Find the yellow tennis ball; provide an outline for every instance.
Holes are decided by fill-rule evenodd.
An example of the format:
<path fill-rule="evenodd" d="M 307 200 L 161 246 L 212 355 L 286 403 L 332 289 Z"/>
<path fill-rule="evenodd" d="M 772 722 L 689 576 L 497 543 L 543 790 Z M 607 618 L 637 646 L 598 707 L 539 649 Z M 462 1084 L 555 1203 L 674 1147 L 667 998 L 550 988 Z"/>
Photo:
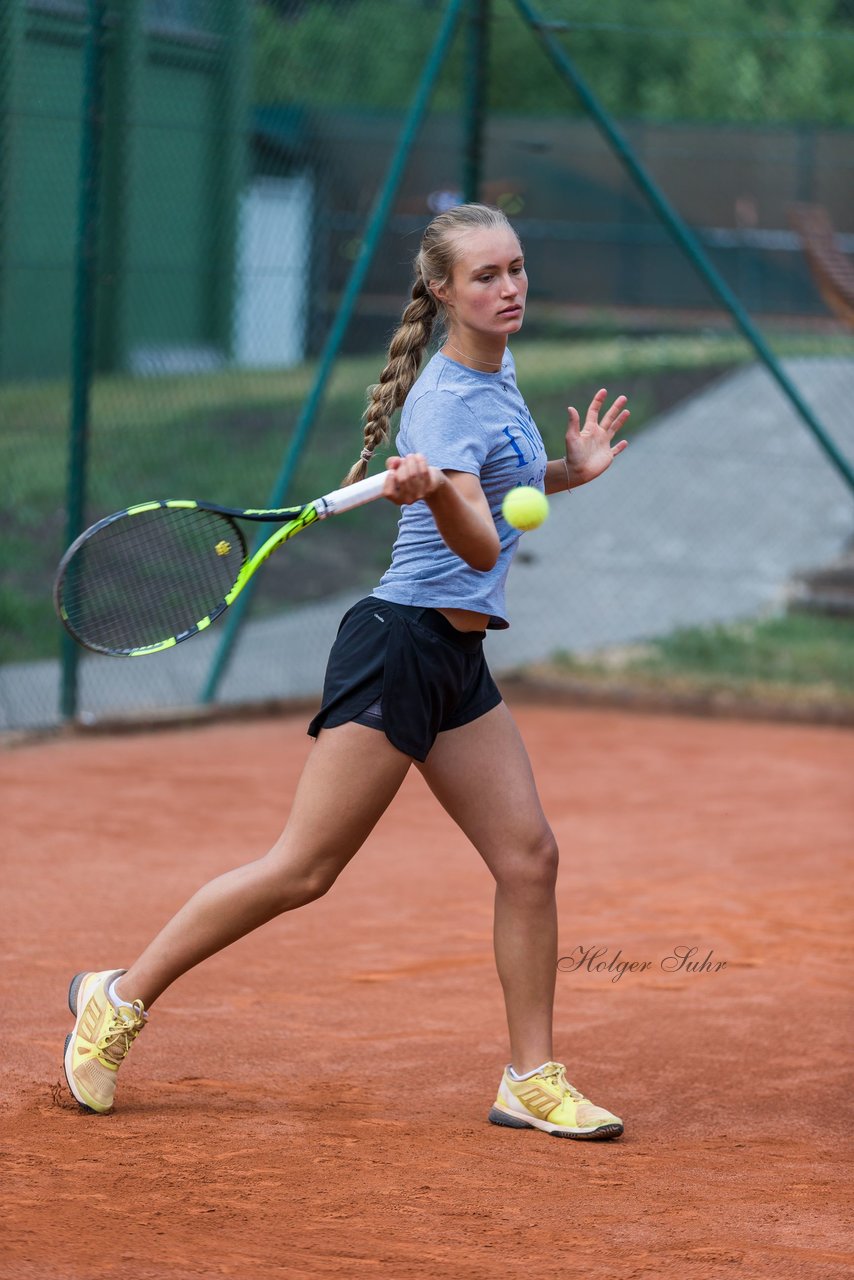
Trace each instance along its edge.
<path fill-rule="evenodd" d="M 511 526 L 522 531 L 528 531 L 539 527 L 549 515 L 549 504 L 545 495 L 534 487 L 520 486 L 509 491 L 502 502 L 502 512 L 505 519 Z"/>

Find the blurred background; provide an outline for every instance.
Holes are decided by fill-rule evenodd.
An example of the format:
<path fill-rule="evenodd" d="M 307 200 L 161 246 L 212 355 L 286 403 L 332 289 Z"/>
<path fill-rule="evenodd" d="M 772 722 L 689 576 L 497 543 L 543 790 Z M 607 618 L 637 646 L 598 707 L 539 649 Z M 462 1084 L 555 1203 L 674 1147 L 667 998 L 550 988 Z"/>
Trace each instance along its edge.
<path fill-rule="evenodd" d="M 305 501 L 337 485 L 361 449 L 361 413 L 408 292 L 420 234 L 433 212 L 475 196 L 507 210 L 525 246 L 530 284 L 528 320 L 513 346 L 520 384 L 552 456 L 560 456 L 568 404 L 584 409 L 600 385 L 631 398 L 630 448 L 598 483 L 554 502 L 548 524 L 526 536 L 510 582 L 511 631 L 488 638 L 495 672 L 531 669 L 592 680 L 690 681 L 743 696 L 764 685 L 838 704 L 854 698 L 854 502 L 854 0 L 536 0 L 9 0 L 0 11 L 0 640 L 0 729 L 35 728 L 208 704 L 316 696 L 341 612 L 379 581 L 395 533 L 397 510 L 383 502 L 315 529 L 270 560 L 246 606 L 188 645 L 136 662 L 83 655 L 63 637 L 50 603 L 54 571 L 66 544 L 97 517 L 147 498 L 188 497 L 253 508 Z"/>

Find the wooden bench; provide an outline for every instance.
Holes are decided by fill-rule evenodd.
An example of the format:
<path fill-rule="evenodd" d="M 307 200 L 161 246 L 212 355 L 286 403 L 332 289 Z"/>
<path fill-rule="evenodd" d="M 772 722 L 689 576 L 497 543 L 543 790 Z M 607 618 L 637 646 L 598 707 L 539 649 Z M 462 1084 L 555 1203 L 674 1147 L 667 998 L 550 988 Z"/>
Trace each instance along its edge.
<path fill-rule="evenodd" d="M 790 223 L 799 236 L 816 286 L 829 309 L 848 327 L 854 328 L 854 264 L 837 245 L 833 227 L 827 212 L 821 205 L 797 204 L 790 209 Z"/>
<path fill-rule="evenodd" d="M 822 568 L 800 573 L 790 580 L 787 591 L 789 608 L 794 611 L 854 617 L 854 550 L 849 550 L 836 561 Z"/>

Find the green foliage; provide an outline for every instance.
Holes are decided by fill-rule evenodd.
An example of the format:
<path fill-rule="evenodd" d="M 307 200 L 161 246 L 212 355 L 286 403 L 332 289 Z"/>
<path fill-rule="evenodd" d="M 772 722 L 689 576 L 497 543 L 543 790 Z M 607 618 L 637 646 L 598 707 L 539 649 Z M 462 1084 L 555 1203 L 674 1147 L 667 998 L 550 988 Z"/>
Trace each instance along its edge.
<path fill-rule="evenodd" d="M 775 123 L 854 124 L 854 13 L 830 0 L 717 0 L 713 7 L 702 0 L 598 0 L 539 0 L 538 6 L 551 23 L 567 27 L 555 33 L 608 109 L 621 118 Z M 368 109 L 400 109 L 408 103 L 445 7 L 437 0 L 315 0 L 284 17 L 269 0 L 255 6 L 255 100 L 263 104 L 280 102 L 322 106 L 357 106 Z M 496 112 L 580 113 L 572 92 L 554 74 L 511 0 L 494 0 L 490 39 L 490 106 Z M 459 37 L 434 103 L 439 110 L 459 110 L 463 77 L 463 41 Z"/>
<path fill-rule="evenodd" d="M 683 688 L 692 685 L 699 689 L 780 686 L 810 687 L 827 693 L 854 694 L 854 619 L 796 613 L 716 626 L 683 628 L 644 644 L 582 657 L 565 653 L 555 655 L 556 666 L 577 676 L 603 677 L 623 683 L 632 679 Z"/>
<path fill-rule="evenodd" d="M 407 104 L 438 29 L 439 9 L 416 0 L 364 0 L 344 6 L 337 0 L 315 0 L 290 21 L 282 21 L 268 2 L 256 5 L 254 43 L 254 99 L 259 106 L 279 103 L 395 109 Z"/>
<path fill-rule="evenodd" d="M 640 669 L 678 673 L 689 672 L 782 683 L 813 684 L 828 682 L 848 691 L 854 691 L 854 620 L 793 614 L 738 625 L 683 629 L 654 642 L 652 655 L 638 663 Z"/>

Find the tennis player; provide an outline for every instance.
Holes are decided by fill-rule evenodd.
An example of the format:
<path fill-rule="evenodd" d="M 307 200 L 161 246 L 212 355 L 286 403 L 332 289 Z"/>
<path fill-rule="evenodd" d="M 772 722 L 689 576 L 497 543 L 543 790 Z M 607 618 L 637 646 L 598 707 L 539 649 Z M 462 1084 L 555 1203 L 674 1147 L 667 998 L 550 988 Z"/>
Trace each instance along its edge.
<path fill-rule="evenodd" d="M 548 461 L 540 434 L 518 389 L 507 338 L 523 326 L 527 285 L 522 246 L 502 211 L 472 203 L 439 214 L 425 232 L 415 266 L 414 286 L 378 384 L 369 390 L 362 454 L 346 481 L 360 480 L 377 448 L 388 440 L 391 414 L 403 405 L 397 455 L 388 459 L 385 496 L 403 509 L 390 564 L 374 592 L 346 613 L 331 651 L 320 710 L 308 728 L 315 739 L 284 832 L 265 857 L 217 877 L 198 891 L 129 967 L 76 974 L 68 1000 L 76 1022 L 65 1046 L 65 1074 L 79 1105 L 98 1114 L 112 1110 L 119 1066 L 148 1019 L 150 1006 L 179 976 L 253 929 L 326 893 L 387 808 L 414 762 L 438 800 L 481 855 L 495 880 L 494 950 L 508 1019 L 510 1058 L 488 1117 L 492 1123 L 578 1139 L 611 1139 L 623 1132 L 622 1120 L 582 1095 L 553 1054 L 552 1016 L 557 957 L 556 844 L 541 807 L 525 747 L 484 660 L 485 629 L 506 627 L 505 582 L 520 536 L 500 515 L 503 496 L 520 483 L 556 495 L 597 478 L 627 445 L 612 440 L 629 415 L 622 395 L 604 412 L 606 391 L 596 394 L 582 429 L 576 409 L 570 409 L 564 456 Z M 443 325 L 444 343 L 417 376 L 437 321 Z"/>

